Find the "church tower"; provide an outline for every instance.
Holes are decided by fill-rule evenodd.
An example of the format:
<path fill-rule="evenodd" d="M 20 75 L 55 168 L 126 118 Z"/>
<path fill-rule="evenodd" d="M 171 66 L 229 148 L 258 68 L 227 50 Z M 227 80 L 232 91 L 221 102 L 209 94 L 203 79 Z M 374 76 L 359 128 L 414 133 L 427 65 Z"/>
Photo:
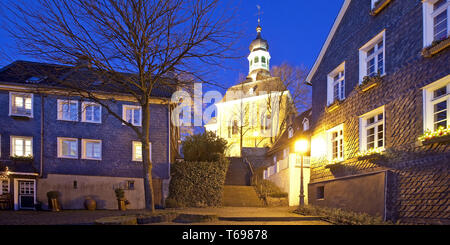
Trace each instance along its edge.
<path fill-rule="evenodd" d="M 268 42 L 261 37 L 261 33 L 262 29 L 259 22 L 257 29 L 257 35 L 256 39 L 251 42 L 249 49 L 250 53 L 248 57 L 249 67 L 249 73 L 248 78 L 254 81 L 259 80 L 263 78 L 270 77 L 270 61 L 271 57 L 268 51 L 269 47 Z"/>

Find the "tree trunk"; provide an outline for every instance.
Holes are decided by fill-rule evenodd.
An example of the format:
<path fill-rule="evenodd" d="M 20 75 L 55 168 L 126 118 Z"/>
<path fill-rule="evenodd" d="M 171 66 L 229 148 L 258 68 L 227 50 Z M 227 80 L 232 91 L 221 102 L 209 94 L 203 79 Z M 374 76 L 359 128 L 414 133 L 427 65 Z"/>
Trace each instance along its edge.
<path fill-rule="evenodd" d="M 143 168 L 144 180 L 145 204 L 145 208 L 153 213 L 155 210 L 154 199 L 154 195 L 152 181 L 152 163 L 150 159 L 149 137 L 150 115 L 150 110 L 148 102 L 142 106 L 142 126 L 143 138 L 141 139 L 142 145 Z"/>

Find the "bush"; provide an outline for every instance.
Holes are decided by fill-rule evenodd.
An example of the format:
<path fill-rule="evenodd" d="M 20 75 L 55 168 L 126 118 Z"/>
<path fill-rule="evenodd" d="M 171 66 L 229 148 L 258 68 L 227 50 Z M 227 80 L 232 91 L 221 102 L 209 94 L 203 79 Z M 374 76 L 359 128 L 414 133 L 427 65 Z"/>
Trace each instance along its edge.
<path fill-rule="evenodd" d="M 214 133 L 208 131 L 204 133 L 186 137 L 185 141 L 182 144 L 182 148 L 184 156 L 185 161 L 208 162 L 213 162 L 218 161 L 223 154 L 224 154 L 227 147 L 227 141 L 215 135 Z"/>
<path fill-rule="evenodd" d="M 166 204 L 173 205 L 177 207 L 188 207 L 211 206 L 221 206 L 222 202 L 223 188 L 228 167 L 228 160 L 221 156 L 217 162 L 178 162 L 171 165 L 171 180 L 169 188 L 169 202 L 166 201 Z"/>
<path fill-rule="evenodd" d="M 171 198 L 167 198 L 165 201 L 165 207 L 168 208 L 176 208 L 181 207 L 176 200 Z"/>
<path fill-rule="evenodd" d="M 59 192 L 55 191 L 51 191 L 47 192 L 47 195 L 48 199 L 57 199 L 59 196 Z"/>
<path fill-rule="evenodd" d="M 394 224 L 391 222 L 386 222 L 380 217 L 375 217 L 365 213 L 358 213 L 335 208 L 320 207 L 316 206 L 308 205 L 300 207 L 294 212 L 304 215 L 317 216 L 322 216 L 325 220 L 338 225 L 389 225 Z"/>
<path fill-rule="evenodd" d="M 116 188 L 118 189 L 115 189 L 115 194 L 117 199 L 119 200 L 124 199 L 125 195 L 124 190 L 120 188 Z"/>
<path fill-rule="evenodd" d="M 256 187 L 258 194 L 262 197 L 268 196 L 276 198 L 283 198 L 288 196 L 288 193 L 282 191 L 276 184 L 271 181 L 267 180 L 262 180 L 257 183 Z"/>

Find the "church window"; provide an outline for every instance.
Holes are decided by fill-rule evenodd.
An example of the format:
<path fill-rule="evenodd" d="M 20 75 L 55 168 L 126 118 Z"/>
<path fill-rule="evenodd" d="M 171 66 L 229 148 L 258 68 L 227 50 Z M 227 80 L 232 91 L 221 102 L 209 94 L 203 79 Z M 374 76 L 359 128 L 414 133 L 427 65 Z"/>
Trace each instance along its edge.
<path fill-rule="evenodd" d="M 264 65 L 266 63 L 266 59 L 263 55 L 261 58 L 261 61 Z"/>
<path fill-rule="evenodd" d="M 239 121 L 235 120 L 233 121 L 232 130 L 232 134 L 234 135 L 238 134 L 239 131 L 238 122 Z"/>
<path fill-rule="evenodd" d="M 259 58 L 257 57 L 254 58 L 254 63 L 258 63 L 259 62 Z"/>

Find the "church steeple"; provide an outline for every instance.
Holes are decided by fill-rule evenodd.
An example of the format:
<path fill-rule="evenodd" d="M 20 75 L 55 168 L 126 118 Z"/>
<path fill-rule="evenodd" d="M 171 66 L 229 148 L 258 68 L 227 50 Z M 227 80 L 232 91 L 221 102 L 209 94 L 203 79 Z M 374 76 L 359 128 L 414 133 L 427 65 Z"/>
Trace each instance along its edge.
<path fill-rule="evenodd" d="M 271 57 L 268 51 L 269 47 L 268 42 L 261 37 L 262 28 L 261 26 L 260 15 L 258 18 L 258 25 L 256 29 L 257 35 L 256 39 L 252 41 L 249 48 L 251 54 L 248 56 L 249 68 L 249 73 L 248 77 L 254 81 L 258 79 L 258 75 L 266 76 L 270 76 L 270 61 Z M 259 5 L 258 8 L 259 10 Z"/>

